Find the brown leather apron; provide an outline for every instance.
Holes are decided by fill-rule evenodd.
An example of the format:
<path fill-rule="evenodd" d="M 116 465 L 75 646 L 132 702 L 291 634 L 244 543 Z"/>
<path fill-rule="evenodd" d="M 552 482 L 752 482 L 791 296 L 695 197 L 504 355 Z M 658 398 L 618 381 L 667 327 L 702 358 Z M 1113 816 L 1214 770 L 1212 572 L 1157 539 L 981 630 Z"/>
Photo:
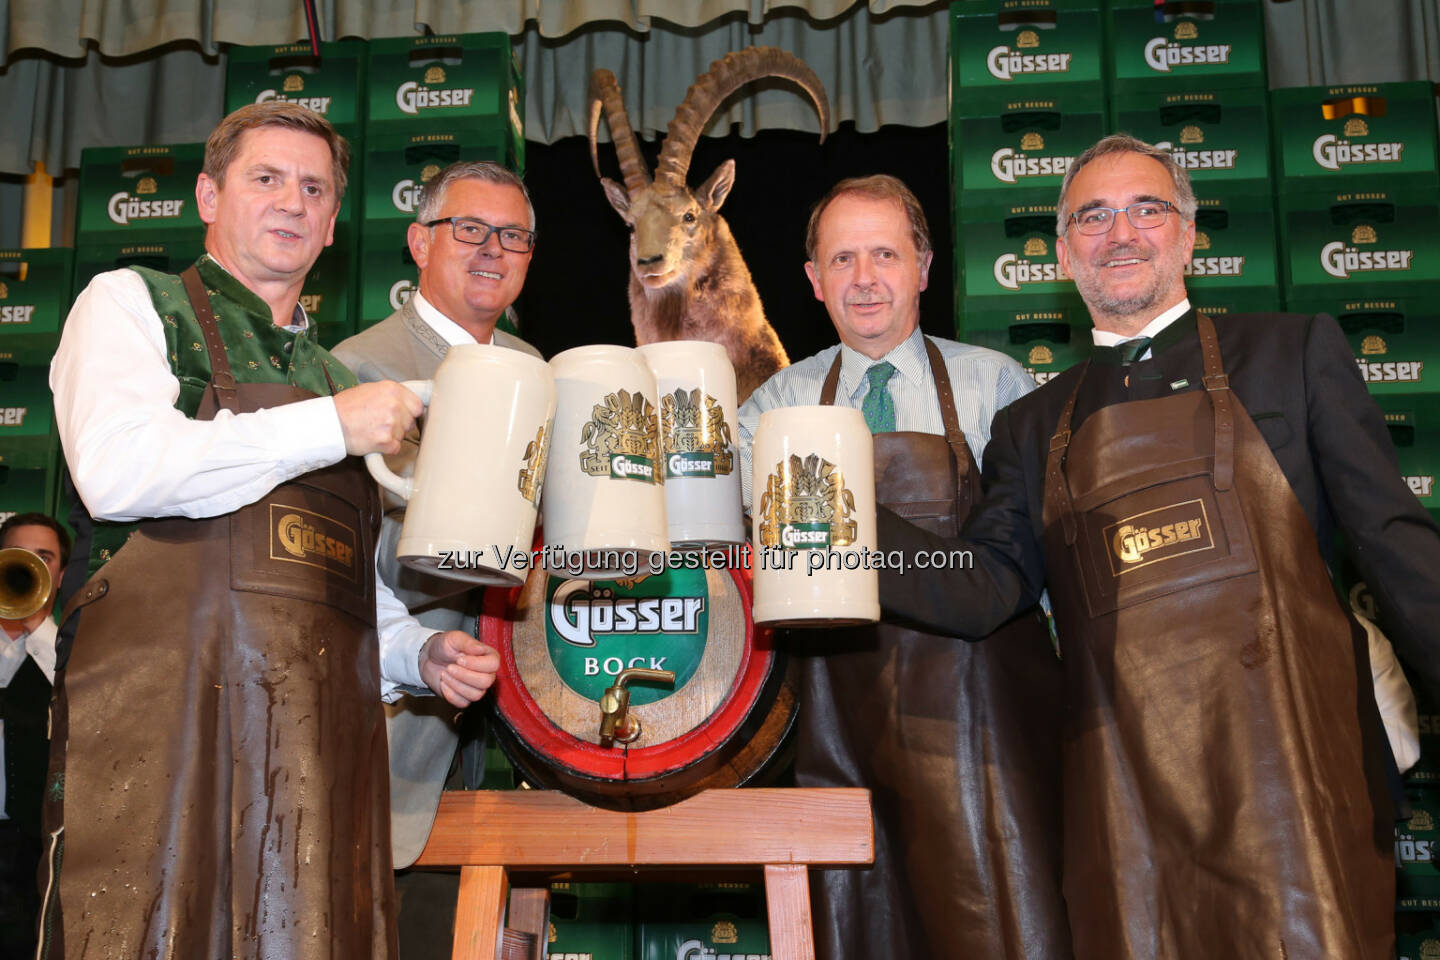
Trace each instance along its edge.
<path fill-rule="evenodd" d="M 869 787 L 875 810 L 875 862 L 868 870 L 811 871 L 817 956 L 826 960 L 935 957 L 1066 960 L 1071 951 L 1060 887 L 1060 669 L 1042 615 L 1033 610 L 979 644 L 883 624 L 798 637 L 812 655 L 799 658 L 802 679 L 796 769 L 801 786 Z M 946 434 L 884 433 L 874 436 L 877 501 L 928 530 L 955 536 L 980 492 L 979 471 L 959 426 L 949 378 L 938 347 L 925 340 Z M 838 356 L 822 390 L 821 404 L 833 404 L 841 366 Z"/>
<path fill-rule="evenodd" d="M 80 592 L 81 620 L 56 706 L 56 751 L 68 749 L 64 779 L 65 817 L 58 888 L 64 928 L 50 916 L 41 924 L 53 957 L 105 958 L 345 960 L 395 957 L 386 744 L 380 699 L 373 557 L 379 510 L 375 487 L 358 459 L 351 459 L 282 484 L 253 505 L 210 519 L 165 518 L 147 521 Z M 207 296 L 192 267 L 185 276 L 215 373 L 196 419 L 212 419 L 218 408 L 243 413 L 314 396 L 288 384 L 236 384 Z"/>
<path fill-rule="evenodd" d="M 1045 547 L 1066 678 L 1064 883 L 1077 957 L 1086 960 L 1125 958 L 1290 958 L 1294 960 L 1377 960 L 1393 956 L 1394 866 L 1377 735 L 1364 707 L 1370 686 L 1357 684 L 1357 663 L 1366 664 L 1363 643 L 1335 597 L 1309 522 L 1267 445 L 1228 386 L 1213 325 L 1203 314 L 1196 319 L 1204 357 L 1205 390 L 1102 407 L 1070 434 L 1079 383 L 1063 411 L 1048 456 L 1044 508 Z"/>

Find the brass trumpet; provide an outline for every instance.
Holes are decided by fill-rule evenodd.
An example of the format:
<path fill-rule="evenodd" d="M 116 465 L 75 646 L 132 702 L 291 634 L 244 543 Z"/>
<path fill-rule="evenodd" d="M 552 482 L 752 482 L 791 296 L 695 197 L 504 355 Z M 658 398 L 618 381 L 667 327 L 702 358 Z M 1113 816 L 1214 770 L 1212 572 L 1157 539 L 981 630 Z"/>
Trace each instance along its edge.
<path fill-rule="evenodd" d="M 50 595 L 52 586 L 49 570 L 40 556 L 28 550 L 18 547 L 0 549 L 0 619 L 23 620 L 43 607 Z"/>

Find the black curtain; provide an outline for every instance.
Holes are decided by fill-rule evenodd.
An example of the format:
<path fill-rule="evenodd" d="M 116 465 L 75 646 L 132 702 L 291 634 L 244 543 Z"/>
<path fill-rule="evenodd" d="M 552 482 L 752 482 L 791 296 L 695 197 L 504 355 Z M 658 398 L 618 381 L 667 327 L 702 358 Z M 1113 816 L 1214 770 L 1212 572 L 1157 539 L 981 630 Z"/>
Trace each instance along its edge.
<path fill-rule="evenodd" d="M 687 181 L 698 187 L 726 157 L 736 160 L 736 182 L 722 209 L 752 274 L 767 314 L 793 362 L 838 341 L 823 305 L 815 300 L 804 270 L 804 231 L 811 206 L 838 180 L 881 172 L 897 176 L 916 193 L 927 215 L 936 253 L 921 301 L 923 330 L 938 336 L 953 337 L 953 267 L 946 127 L 942 124 L 924 128 L 886 127 L 873 134 L 859 134 L 847 123 L 819 145 L 816 135 L 767 130 L 750 139 L 702 137 L 695 151 Z M 540 238 L 522 295 L 517 302 L 522 336 L 549 357 L 570 347 L 596 343 L 635 344 L 626 293 L 629 273 L 627 230 L 608 202 L 591 167 L 586 139 L 573 136 L 550 145 L 526 143 L 526 182 L 535 203 Z M 612 146 L 601 144 L 601 172 L 619 181 L 619 170 Z M 652 171 L 659 142 L 641 144 Z"/>

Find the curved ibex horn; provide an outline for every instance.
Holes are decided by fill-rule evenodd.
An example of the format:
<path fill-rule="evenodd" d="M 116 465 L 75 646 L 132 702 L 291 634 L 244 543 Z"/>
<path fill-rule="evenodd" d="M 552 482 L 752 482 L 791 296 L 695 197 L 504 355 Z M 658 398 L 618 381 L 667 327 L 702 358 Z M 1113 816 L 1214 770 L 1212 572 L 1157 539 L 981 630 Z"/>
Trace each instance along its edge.
<path fill-rule="evenodd" d="M 597 69 L 592 74 L 590 82 L 590 100 L 588 130 L 590 152 L 596 175 L 600 176 L 597 148 L 597 136 L 600 113 L 603 106 L 617 154 L 627 192 L 632 197 L 650 184 L 650 177 L 627 115 L 618 83 L 613 73 L 605 69 Z"/>
<path fill-rule="evenodd" d="M 655 179 L 684 184 L 694 147 L 714 111 L 725 98 L 745 84 L 757 79 L 774 76 L 793 80 L 811 96 L 820 118 L 820 138 L 823 143 L 830 121 L 828 101 L 822 84 L 817 75 L 801 60 L 788 52 L 772 47 L 753 47 L 730 53 L 712 63 L 709 68 L 689 89 L 670 124 L 656 167 Z"/>

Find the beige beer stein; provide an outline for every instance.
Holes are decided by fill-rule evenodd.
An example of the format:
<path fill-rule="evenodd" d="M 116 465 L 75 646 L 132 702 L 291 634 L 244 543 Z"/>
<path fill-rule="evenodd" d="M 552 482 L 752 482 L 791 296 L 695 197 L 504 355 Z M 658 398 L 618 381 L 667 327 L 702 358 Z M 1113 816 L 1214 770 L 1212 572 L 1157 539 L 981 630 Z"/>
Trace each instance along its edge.
<path fill-rule="evenodd" d="M 556 391 L 549 365 L 539 358 L 492 344 L 451 346 L 432 380 L 403 383 L 428 404 L 413 478 L 400 477 L 390 470 L 379 452 L 366 455 L 366 466 L 379 484 L 409 502 L 396 550 L 399 561 L 419 571 L 471 583 L 513 586 L 523 583 L 532 567 L 533 537 L 556 404 Z"/>
<path fill-rule="evenodd" d="M 669 537 L 672 546 L 679 550 L 738 544 L 745 540 L 739 471 L 740 463 L 733 433 L 737 420 L 736 376 L 725 348 L 715 342 L 686 340 L 647 344 L 637 348 L 655 374 L 660 401 L 660 431 Z"/>
<path fill-rule="evenodd" d="M 614 345 L 590 345 L 564 351 L 550 360 L 558 397 L 552 447 L 545 480 L 547 495 L 543 511 L 544 565 L 552 574 L 579 579 L 612 579 L 647 572 L 669 551 L 664 488 L 664 467 L 660 456 L 659 407 L 655 377 L 637 349 Z"/>
<path fill-rule="evenodd" d="M 757 625 L 824 626 L 869 623 L 879 620 L 878 572 L 873 565 L 877 548 L 872 436 L 859 409 L 834 406 L 807 406 L 774 409 L 762 413 L 753 441 L 753 617 Z"/>

